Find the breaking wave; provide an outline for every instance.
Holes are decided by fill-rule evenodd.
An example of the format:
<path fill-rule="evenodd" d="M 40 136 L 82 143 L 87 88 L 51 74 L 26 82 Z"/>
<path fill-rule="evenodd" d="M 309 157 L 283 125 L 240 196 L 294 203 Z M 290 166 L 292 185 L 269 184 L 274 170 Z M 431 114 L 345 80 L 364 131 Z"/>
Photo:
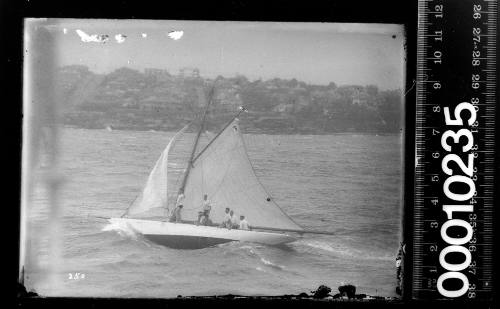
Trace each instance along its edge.
<path fill-rule="evenodd" d="M 254 258 L 258 258 L 261 263 L 268 267 L 269 267 L 280 270 L 284 270 L 286 267 L 282 265 L 277 264 L 271 261 L 256 250 L 258 248 L 262 248 L 262 246 L 258 246 L 257 248 L 250 245 L 243 245 L 238 247 L 241 249 L 245 251 L 249 256 Z"/>
<path fill-rule="evenodd" d="M 285 266 L 276 264 L 268 260 L 263 257 L 260 257 L 260 261 L 265 265 L 276 269 L 283 270 L 285 269 Z"/>
<path fill-rule="evenodd" d="M 113 231 L 117 232 L 120 236 L 124 236 L 136 240 L 139 238 L 139 234 L 125 222 L 121 221 L 115 221 L 111 219 L 110 219 L 108 224 L 102 228 L 104 229 L 100 230 L 105 232 L 108 231 Z"/>

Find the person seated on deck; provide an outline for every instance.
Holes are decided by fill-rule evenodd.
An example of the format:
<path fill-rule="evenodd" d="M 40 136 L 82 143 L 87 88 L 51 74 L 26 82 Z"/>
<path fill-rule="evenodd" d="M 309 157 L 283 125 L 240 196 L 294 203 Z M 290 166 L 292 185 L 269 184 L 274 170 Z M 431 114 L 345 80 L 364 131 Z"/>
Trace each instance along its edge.
<path fill-rule="evenodd" d="M 173 222 L 180 223 L 182 219 L 181 212 L 183 205 L 178 205 L 174 210 L 169 220 L 169 222 Z"/>
<path fill-rule="evenodd" d="M 244 218 L 246 217 L 242 215 L 240 216 L 239 229 L 246 230 L 250 230 L 247 220 Z"/>
<path fill-rule="evenodd" d="M 231 227 L 235 229 L 238 229 L 239 227 L 239 220 L 237 216 L 234 212 L 233 210 L 230 211 L 231 221 Z"/>
<path fill-rule="evenodd" d="M 225 215 L 221 224 L 220 227 L 227 227 L 225 228 L 231 229 L 231 221 L 230 208 L 226 208 L 225 211 Z"/>

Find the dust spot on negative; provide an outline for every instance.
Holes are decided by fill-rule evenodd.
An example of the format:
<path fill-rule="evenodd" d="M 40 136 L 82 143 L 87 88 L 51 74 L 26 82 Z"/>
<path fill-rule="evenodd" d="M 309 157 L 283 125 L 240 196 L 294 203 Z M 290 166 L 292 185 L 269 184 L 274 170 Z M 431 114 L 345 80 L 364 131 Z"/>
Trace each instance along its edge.
<path fill-rule="evenodd" d="M 392 38 L 395 39 L 396 39 L 396 35 L 392 35 Z"/>

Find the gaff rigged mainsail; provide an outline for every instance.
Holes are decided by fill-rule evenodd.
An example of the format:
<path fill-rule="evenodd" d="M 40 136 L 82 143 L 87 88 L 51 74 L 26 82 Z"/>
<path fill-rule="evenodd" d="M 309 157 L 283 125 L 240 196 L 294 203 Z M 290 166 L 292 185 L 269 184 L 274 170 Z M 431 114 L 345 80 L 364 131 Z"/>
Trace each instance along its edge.
<path fill-rule="evenodd" d="M 245 145 L 241 135 L 237 119 L 235 119 L 195 158 L 184 189 L 185 199 L 183 214 L 183 220 L 197 220 L 202 203 L 203 195 L 207 194 L 210 200 L 214 203 L 210 215 L 212 221 L 220 223 L 224 216 L 224 211 L 226 207 L 232 208 L 238 216 L 243 214 L 253 226 L 269 227 L 273 228 L 302 230 L 303 229 L 284 213 L 268 194 L 257 178 L 247 154 Z"/>
<path fill-rule="evenodd" d="M 169 142 L 157 161 L 148 178 L 147 182 L 139 196 L 134 201 L 125 214 L 126 215 L 133 215 L 145 212 L 153 208 L 166 207 L 168 195 L 167 194 L 167 178 L 168 156 L 175 143 L 188 127 L 190 125 L 187 125 L 175 134 Z"/>

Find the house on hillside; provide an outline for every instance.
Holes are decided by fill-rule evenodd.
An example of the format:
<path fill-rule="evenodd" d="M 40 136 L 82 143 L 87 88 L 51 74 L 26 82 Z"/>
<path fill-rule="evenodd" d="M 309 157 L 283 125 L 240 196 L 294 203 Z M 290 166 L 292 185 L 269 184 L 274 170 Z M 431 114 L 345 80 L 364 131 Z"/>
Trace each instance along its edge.
<path fill-rule="evenodd" d="M 200 73 L 199 69 L 195 68 L 186 67 L 179 69 L 179 77 L 184 78 L 198 78 L 200 77 Z"/>
<path fill-rule="evenodd" d="M 353 95 L 351 104 L 352 103 L 354 105 L 363 106 L 367 106 L 368 104 L 369 96 L 366 92 L 356 91 Z"/>

